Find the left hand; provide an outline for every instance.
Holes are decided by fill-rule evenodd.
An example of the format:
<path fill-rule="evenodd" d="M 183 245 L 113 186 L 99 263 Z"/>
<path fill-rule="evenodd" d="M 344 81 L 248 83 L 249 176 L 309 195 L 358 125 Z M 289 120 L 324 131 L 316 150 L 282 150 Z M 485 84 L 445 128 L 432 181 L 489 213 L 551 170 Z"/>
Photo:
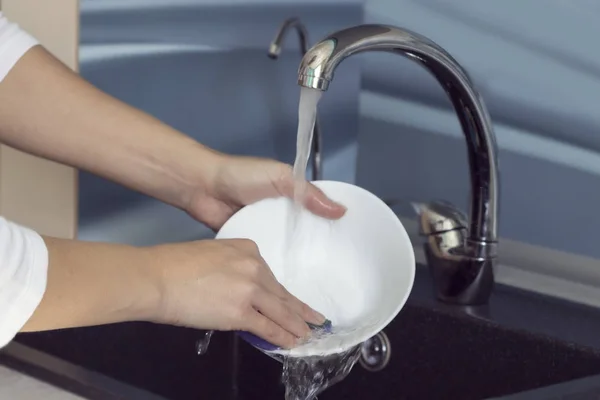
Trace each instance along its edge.
<path fill-rule="evenodd" d="M 294 180 L 291 166 L 274 160 L 259 158 L 222 155 L 209 186 L 196 189 L 186 210 L 191 216 L 204 223 L 216 231 L 239 209 L 262 199 L 284 196 L 293 199 L 294 191 Z M 345 207 L 329 199 L 320 189 L 309 183 L 303 205 L 310 211 L 317 215 L 331 219 L 340 219 L 346 212 Z"/>

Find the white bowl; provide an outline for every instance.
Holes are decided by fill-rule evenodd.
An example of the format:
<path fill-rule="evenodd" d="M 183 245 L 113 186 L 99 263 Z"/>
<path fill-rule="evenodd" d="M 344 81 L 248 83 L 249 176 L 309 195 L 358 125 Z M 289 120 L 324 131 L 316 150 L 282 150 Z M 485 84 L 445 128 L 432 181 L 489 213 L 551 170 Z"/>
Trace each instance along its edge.
<path fill-rule="evenodd" d="M 243 208 L 229 219 L 217 234 L 217 239 L 247 238 L 256 242 L 261 254 L 279 281 L 293 294 L 332 321 L 333 333 L 290 350 L 277 348 L 247 333 L 241 334 L 246 340 L 268 354 L 298 357 L 339 353 L 356 346 L 375 335 L 389 324 L 405 304 L 412 288 L 415 274 L 415 261 L 413 248 L 407 233 L 397 216 L 380 198 L 362 188 L 351 184 L 333 181 L 312 182 L 332 199 L 346 206 L 348 211 L 340 220 L 332 221 L 316 216 L 305 210 L 301 211 L 294 230 L 287 229 L 293 221 L 293 202 L 285 198 L 265 199 Z M 288 234 L 294 231 L 293 238 Z"/>

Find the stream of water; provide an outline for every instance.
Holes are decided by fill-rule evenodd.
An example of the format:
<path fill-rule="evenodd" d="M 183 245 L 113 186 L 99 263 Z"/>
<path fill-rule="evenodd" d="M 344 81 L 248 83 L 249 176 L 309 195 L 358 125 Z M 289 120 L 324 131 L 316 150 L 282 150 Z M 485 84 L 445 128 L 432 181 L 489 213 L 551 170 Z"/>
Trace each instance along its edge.
<path fill-rule="evenodd" d="M 291 235 L 288 242 L 288 249 L 293 246 L 293 236 L 297 231 L 297 227 L 306 193 L 307 182 L 306 177 L 306 171 L 312 143 L 317 115 L 317 107 L 323 91 L 302 87 L 301 86 L 298 116 L 298 121 L 296 151 L 296 155 L 293 167 L 293 174 L 295 182 L 294 193 L 294 206 L 293 211 L 290 216 L 292 220 L 287 233 Z"/>
<path fill-rule="evenodd" d="M 343 380 L 349 373 L 358 360 L 360 355 L 360 347 L 358 346 L 344 352 L 327 356 L 293 357 L 287 357 L 284 361 L 282 380 L 285 386 L 285 400 L 313 400 L 319 394 L 329 387 Z"/>
<path fill-rule="evenodd" d="M 299 279 L 303 285 L 307 285 L 302 279 L 302 256 L 303 240 L 310 239 L 311 232 L 302 232 L 302 236 L 299 231 L 311 231 L 311 226 L 299 226 L 303 222 L 301 217 L 307 188 L 306 172 L 317 114 L 317 108 L 322 92 L 317 90 L 302 87 L 300 95 L 298 118 L 297 145 L 296 156 L 293 168 L 293 174 L 295 182 L 293 207 L 289 216 L 286 243 L 286 269 L 282 281 L 285 286 L 293 285 L 295 280 Z M 283 364 L 282 381 L 285 386 L 285 400 L 315 400 L 317 395 L 346 377 L 358 360 L 360 353 L 360 346 L 356 346 L 348 350 L 335 354 L 324 356 L 283 356 Z M 355 332 L 351 330 L 338 329 L 334 326 L 331 330 L 326 331 L 321 329 L 314 330 L 310 341 L 314 341 L 331 339 L 342 340 Z M 197 354 L 204 354 L 207 350 L 213 331 L 208 331 L 197 343 Z M 318 290 L 318 285 L 311 286 L 311 290 Z M 334 299 L 325 299 L 330 303 Z"/>
<path fill-rule="evenodd" d="M 302 259 L 300 230 L 307 227 L 300 226 L 301 222 L 302 207 L 307 191 L 306 170 L 309 158 L 317 114 L 317 108 L 322 92 L 318 90 L 301 87 L 299 106 L 296 156 L 293 168 L 293 173 L 295 181 L 294 196 L 294 205 L 289 217 L 287 236 L 287 257 L 286 268 L 282 283 L 287 287 L 301 274 L 302 264 L 298 261 Z M 292 357 L 288 356 L 283 357 L 283 366 L 282 381 L 285 386 L 285 400 L 314 400 L 319 393 L 346 377 L 359 358 L 361 347 L 357 346 L 344 352 L 323 356 Z M 314 331 L 311 340 L 326 340 L 328 335 L 345 335 L 343 331 L 337 332 L 335 325 L 331 331 Z M 310 236 L 312 232 L 304 232 L 305 237 Z M 334 299 L 326 299 L 330 304 Z M 316 285 L 310 285 L 316 290 Z"/>

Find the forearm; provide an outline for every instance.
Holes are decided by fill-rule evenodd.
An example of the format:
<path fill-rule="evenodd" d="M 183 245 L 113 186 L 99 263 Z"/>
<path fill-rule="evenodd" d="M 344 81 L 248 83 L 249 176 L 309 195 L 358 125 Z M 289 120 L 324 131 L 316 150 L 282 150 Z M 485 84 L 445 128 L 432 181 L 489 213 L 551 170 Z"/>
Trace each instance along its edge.
<path fill-rule="evenodd" d="M 190 138 L 178 132 L 150 116 L 100 91 L 74 73 L 39 46 L 28 51 L 11 70 L 0 85 L 0 141 L 26 152 L 80 168 L 112 180 L 179 207 L 187 206 L 191 189 L 210 184 L 219 155 Z"/>
<path fill-rule="evenodd" d="M 21 331 L 35 331 L 86 326 L 137 320 L 150 320 L 155 304 L 159 303 L 159 284 L 153 269 L 148 249 L 113 244 L 91 243 L 45 237 L 44 240 L 48 249 L 49 261 L 47 287 L 41 302 Z"/>

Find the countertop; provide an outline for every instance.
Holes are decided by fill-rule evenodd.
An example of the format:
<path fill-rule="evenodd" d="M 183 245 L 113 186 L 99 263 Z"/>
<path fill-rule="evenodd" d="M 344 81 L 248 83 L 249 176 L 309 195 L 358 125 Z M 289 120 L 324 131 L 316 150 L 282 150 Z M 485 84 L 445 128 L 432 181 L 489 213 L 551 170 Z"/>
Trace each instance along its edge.
<path fill-rule="evenodd" d="M 560 384 L 553 385 L 542 388 L 493 399 L 488 400 L 574 400 L 600 400 L 600 375 L 588 377 Z"/>
<path fill-rule="evenodd" d="M 49 384 L 0 365 L 0 399 L 36 400 L 39 399 L 50 400 L 83 400 L 84 398 L 70 393 Z"/>
<path fill-rule="evenodd" d="M 0 399 L 36 400 L 38 399 L 51 400 L 55 399 L 70 400 L 166 400 L 166 399 L 138 388 L 133 387 L 106 376 L 13 341 L 12 343 L 0 351 Z M 5 392 L 12 396 L 4 397 Z"/>

